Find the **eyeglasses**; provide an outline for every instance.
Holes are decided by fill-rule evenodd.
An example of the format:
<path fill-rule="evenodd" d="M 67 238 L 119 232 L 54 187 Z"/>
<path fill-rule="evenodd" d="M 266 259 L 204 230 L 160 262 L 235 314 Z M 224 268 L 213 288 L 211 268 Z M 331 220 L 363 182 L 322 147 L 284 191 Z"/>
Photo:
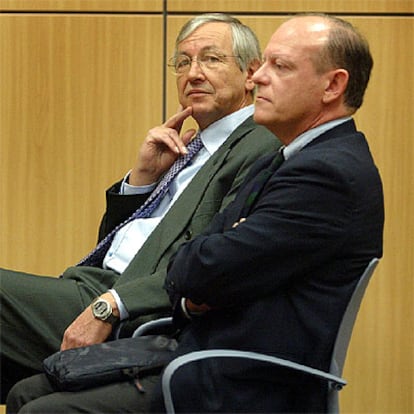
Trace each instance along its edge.
<path fill-rule="evenodd" d="M 200 67 L 202 69 L 214 70 L 218 69 L 221 65 L 225 64 L 227 58 L 240 58 L 240 56 L 217 54 L 209 53 L 205 54 L 191 58 L 186 55 L 179 55 L 170 59 L 168 65 L 173 68 L 175 74 L 180 75 L 188 72 L 191 68 L 192 62 L 196 62 Z"/>

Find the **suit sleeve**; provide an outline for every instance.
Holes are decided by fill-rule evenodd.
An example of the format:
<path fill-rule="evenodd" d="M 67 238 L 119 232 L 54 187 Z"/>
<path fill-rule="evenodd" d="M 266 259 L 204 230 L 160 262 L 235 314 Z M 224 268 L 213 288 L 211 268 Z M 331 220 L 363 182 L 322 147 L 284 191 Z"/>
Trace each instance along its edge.
<path fill-rule="evenodd" d="M 106 210 L 100 224 L 98 236 L 98 241 L 100 241 L 118 225 L 128 218 L 137 208 L 144 203 L 148 196 L 147 194 L 127 195 L 121 195 L 119 192 L 122 181 L 119 181 L 109 188 L 106 192 Z"/>
<path fill-rule="evenodd" d="M 275 172 L 264 188 L 261 196 L 243 223 L 233 229 L 233 224 L 241 218 L 234 212 L 241 211 L 246 195 L 241 192 L 231 206 L 224 211 L 222 216 L 213 221 L 208 234 L 201 235 L 189 243 L 181 247 L 170 266 L 165 286 L 170 296 L 176 300 L 177 296 L 189 298 L 196 304 L 207 304 L 214 308 L 237 305 L 271 294 L 276 290 L 293 282 L 298 275 L 302 275 L 341 248 L 349 235 L 345 234 L 352 210 L 351 184 L 343 173 L 333 165 L 323 167 L 317 162 L 283 166 Z"/>

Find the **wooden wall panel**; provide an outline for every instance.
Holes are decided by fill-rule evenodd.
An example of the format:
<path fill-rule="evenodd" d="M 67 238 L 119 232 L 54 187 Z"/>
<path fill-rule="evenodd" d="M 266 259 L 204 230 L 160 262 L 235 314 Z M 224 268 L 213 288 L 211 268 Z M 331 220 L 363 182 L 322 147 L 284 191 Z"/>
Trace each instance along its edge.
<path fill-rule="evenodd" d="M 414 233 L 414 220 L 412 214 L 414 207 L 413 176 L 414 143 L 412 138 L 414 127 L 412 112 L 414 105 L 414 89 L 412 71 L 414 64 L 414 23 L 412 17 L 348 17 L 369 39 L 375 63 L 364 105 L 356 116 L 357 124 L 366 135 L 384 181 L 386 220 L 384 239 L 384 255 L 369 287 L 356 325 L 350 347 L 344 375 L 350 384 L 342 390 L 341 405 L 342 413 L 414 413 L 413 395 L 414 383 L 413 357 L 414 353 L 414 308 L 412 303 L 413 291 L 414 257 L 412 253 Z M 243 15 L 240 19 L 255 30 L 263 48 L 276 27 L 286 19 L 282 17 Z M 168 52 L 172 55 L 175 36 L 181 26 L 189 16 L 170 16 L 168 20 Z M 170 74 L 168 86 L 168 111 L 172 112 L 177 107 L 174 76 Z"/>
<path fill-rule="evenodd" d="M 163 0 L 0 0 L 0 8 L 30 6 L 35 11 L 45 7 L 51 14 L 0 14 L 0 195 L 0 266 L 54 275 L 81 257 L 95 243 L 97 226 L 104 207 L 104 189 L 128 170 L 134 159 L 139 143 L 149 128 L 160 123 L 162 115 L 162 67 L 163 17 L 160 12 Z M 414 64 L 414 25 L 413 0 L 166 0 L 168 56 L 172 54 L 174 39 L 179 29 L 193 11 L 227 11 L 237 15 L 255 30 L 263 46 L 285 16 L 268 16 L 268 12 L 283 13 L 314 10 L 355 14 L 344 17 L 355 23 L 369 39 L 375 61 L 374 70 L 363 107 L 355 117 L 360 129 L 365 132 L 383 178 L 386 208 L 386 222 L 384 236 L 384 255 L 364 299 L 351 342 L 344 375 L 350 382 L 341 395 L 342 413 L 414 413 L 413 391 L 414 387 L 414 306 L 412 302 L 414 265 L 413 245 L 414 223 L 413 161 L 414 157 L 413 130 L 414 89 L 412 71 Z M 174 75 L 168 72 L 166 94 L 167 116 L 177 110 Z M 100 13 L 107 10 L 126 11 L 125 15 Z M 135 15 L 137 11 L 154 11 L 157 15 Z M 98 13 L 78 14 L 81 9 Z M 68 14 L 52 14 L 54 9 Z"/>
<path fill-rule="evenodd" d="M 96 242 L 97 226 L 104 209 L 104 191 L 110 184 L 124 175 L 132 165 L 139 143 L 149 128 L 162 121 L 162 20 L 161 16 L 45 15 L 4 15 L 0 15 L 0 87 L 2 95 L 0 121 L 1 150 L 0 266 L 46 274 L 55 274 L 82 257 Z"/>
<path fill-rule="evenodd" d="M 225 1 L 221 0 L 167 0 L 167 5 L 168 11 L 181 12 L 205 12 L 209 11 L 228 12 L 232 13 L 243 12 L 255 13 L 260 12 L 280 13 L 310 11 L 318 11 L 340 13 L 410 13 L 414 12 L 414 5 L 412 0 L 229 0 Z"/>
<path fill-rule="evenodd" d="M 159 12 L 163 10 L 163 0 L 0 0 L 0 10 L 9 11 L 11 10 L 16 11 L 22 10 L 27 11 L 122 11 Z"/>
<path fill-rule="evenodd" d="M 374 68 L 364 104 L 356 117 L 358 125 L 366 134 L 383 179 L 386 215 L 384 235 L 384 256 L 373 278 L 363 303 L 354 333 L 344 375 L 350 380 L 350 385 L 344 389 L 343 405 L 347 412 L 404 413 L 414 413 L 413 391 L 414 387 L 414 317 L 413 294 L 414 257 L 413 253 L 414 237 L 414 195 L 413 188 L 414 166 L 414 144 L 413 140 L 414 122 L 413 114 L 414 100 L 414 79 L 412 72 L 414 61 L 414 18 L 356 18 L 349 18 L 368 36 L 374 58 Z"/>

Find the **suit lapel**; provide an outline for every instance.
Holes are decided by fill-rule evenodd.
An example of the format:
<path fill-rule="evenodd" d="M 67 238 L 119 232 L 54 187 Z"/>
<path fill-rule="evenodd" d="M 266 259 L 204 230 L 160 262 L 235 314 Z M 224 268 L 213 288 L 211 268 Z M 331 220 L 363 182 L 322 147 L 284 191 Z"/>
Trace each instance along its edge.
<path fill-rule="evenodd" d="M 264 187 L 271 176 L 281 165 L 283 162 L 283 154 L 279 151 L 276 155 L 271 157 L 269 161 L 271 161 L 267 167 L 263 166 L 256 176 L 251 182 L 249 186 L 248 191 L 246 191 L 247 195 L 241 214 L 241 217 L 245 217 L 250 213 Z"/>
<path fill-rule="evenodd" d="M 270 176 L 269 169 L 275 154 L 265 156 L 256 162 L 250 171 L 239 191 L 234 203 L 233 202 L 230 221 L 237 221 L 241 218 L 247 217 L 253 207 L 258 195 L 262 190 Z"/>

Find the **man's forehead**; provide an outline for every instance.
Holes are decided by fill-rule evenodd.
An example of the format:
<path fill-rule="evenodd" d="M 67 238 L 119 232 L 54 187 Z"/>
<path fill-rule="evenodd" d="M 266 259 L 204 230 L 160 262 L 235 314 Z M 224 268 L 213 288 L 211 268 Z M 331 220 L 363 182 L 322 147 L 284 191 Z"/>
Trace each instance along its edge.
<path fill-rule="evenodd" d="M 187 37 L 179 43 L 179 47 L 184 46 L 190 44 L 206 44 L 217 45 L 228 44 L 231 39 L 231 32 L 230 27 L 228 24 L 220 22 L 211 22 L 202 25 L 195 30 Z"/>
<path fill-rule="evenodd" d="M 322 17 L 312 16 L 308 16 L 304 17 L 299 17 L 288 20 L 279 27 L 273 35 L 281 38 L 294 40 L 295 39 L 308 43 L 325 41 L 328 37 L 331 26 L 330 22 Z"/>
<path fill-rule="evenodd" d="M 265 49 L 265 54 L 288 54 L 314 50 L 326 42 L 329 34 L 329 25 L 321 19 L 317 20 L 310 18 L 303 17 L 301 18 L 295 18 L 288 21 L 281 25 L 274 33 Z"/>

